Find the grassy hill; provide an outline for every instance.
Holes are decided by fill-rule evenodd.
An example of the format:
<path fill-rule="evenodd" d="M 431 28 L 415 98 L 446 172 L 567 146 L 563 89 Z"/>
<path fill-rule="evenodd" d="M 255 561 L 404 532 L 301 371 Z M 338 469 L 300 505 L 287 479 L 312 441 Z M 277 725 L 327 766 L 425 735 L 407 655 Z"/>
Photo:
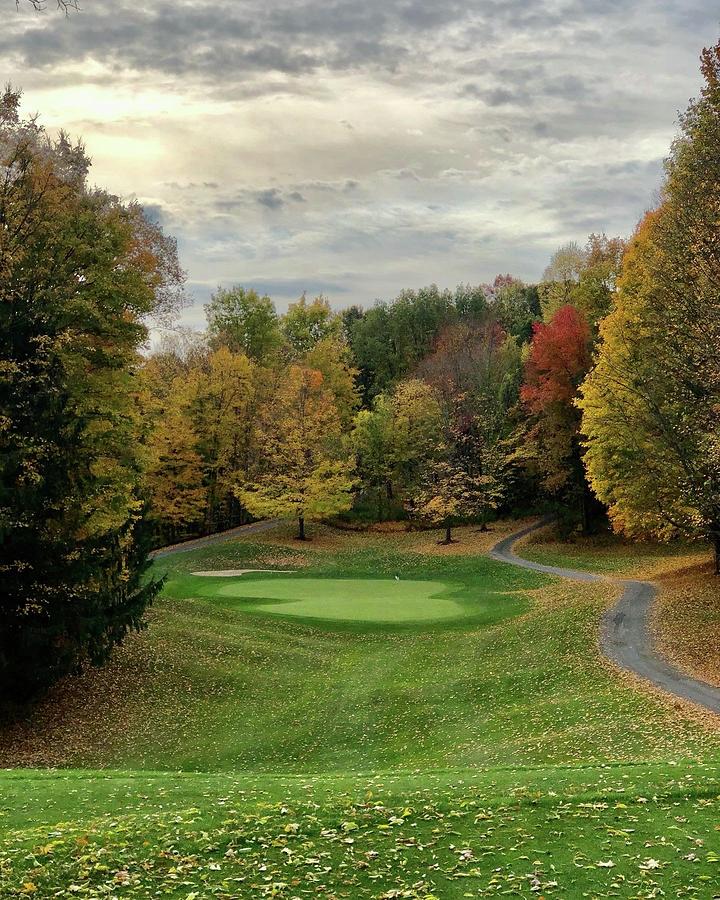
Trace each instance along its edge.
<path fill-rule="evenodd" d="M 169 578 L 148 630 L 128 641 L 108 669 L 63 683 L 28 719 L 0 735 L 0 766 L 19 767 L 0 773 L 0 896 L 247 897 L 340 897 L 607 896 L 710 896 L 720 870 L 719 811 L 720 738 L 694 713 L 642 690 L 604 665 L 597 651 L 597 621 L 614 588 L 562 582 L 483 558 L 490 538 L 463 531 L 460 544 L 438 549 L 430 535 L 343 534 L 323 529 L 312 544 L 299 546 L 283 530 L 159 560 Z M 293 575 L 260 573 L 233 579 L 200 577 L 192 572 L 255 567 L 295 571 Z"/>

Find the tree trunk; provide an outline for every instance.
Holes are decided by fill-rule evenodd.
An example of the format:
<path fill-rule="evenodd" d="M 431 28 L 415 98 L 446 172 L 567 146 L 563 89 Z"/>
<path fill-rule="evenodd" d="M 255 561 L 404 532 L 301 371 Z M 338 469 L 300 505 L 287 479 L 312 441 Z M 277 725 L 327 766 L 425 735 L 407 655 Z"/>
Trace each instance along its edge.
<path fill-rule="evenodd" d="M 588 506 L 587 501 L 587 494 L 584 486 L 581 487 L 580 500 L 581 528 L 583 536 L 587 536 L 589 533 Z"/>
<path fill-rule="evenodd" d="M 306 541 L 305 528 L 305 523 L 304 516 L 300 515 L 298 518 L 298 524 L 299 528 L 298 533 L 298 539 L 302 541 Z"/>
<path fill-rule="evenodd" d="M 445 531 L 445 540 L 442 542 L 445 544 L 451 544 L 452 542 L 451 528 L 451 524 L 446 524 Z"/>
<path fill-rule="evenodd" d="M 715 532 L 713 535 L 714 559 L 714 571 L 715 575 L 720 575 L 720 532 Z"/>
<path fill-rule="evenodd" d="M 206 534 L 213 534 L 216 530 L 216 500 L 217 486 L 216 473 L 213 472 L 210 477 L 207 496 L 207 505 L 205 518 L 204 529 Z"/>

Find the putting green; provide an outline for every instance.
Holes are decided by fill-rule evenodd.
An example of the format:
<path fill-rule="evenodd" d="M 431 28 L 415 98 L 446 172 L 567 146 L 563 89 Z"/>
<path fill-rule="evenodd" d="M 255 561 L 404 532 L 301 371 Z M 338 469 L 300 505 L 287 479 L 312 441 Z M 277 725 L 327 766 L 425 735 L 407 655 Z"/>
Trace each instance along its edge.
<path fill-rule="evenodd" d="M 242 608 L 270 614 L 307 618 L 375 622 L 403 622 L 451 619 L 462 615 L 462 608 L 453 600 L 445 596 L 453 589 L 443 582 L 384 579 L 285 578 L 249 579 L 245 577 L 219 586 L 214 593 L 217 597 L 249 601 L 242 604 Z"/>

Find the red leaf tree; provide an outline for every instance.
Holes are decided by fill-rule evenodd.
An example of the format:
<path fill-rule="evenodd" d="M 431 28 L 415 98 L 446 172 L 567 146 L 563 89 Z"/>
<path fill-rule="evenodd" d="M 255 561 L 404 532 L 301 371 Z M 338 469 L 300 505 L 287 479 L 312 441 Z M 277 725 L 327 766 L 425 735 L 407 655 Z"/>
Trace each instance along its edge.
<path fill-rule="evenodd" d="M 520 452 L 528 467 L 540 475 L 544 489 L 554 498 L 578 511 L 583 529 L 587 529 L 590 494 L 584 472 L 580 431 L 581 415 L 575 403 L 579 387 L 591 365 L 591 328 L 583 314 L 570 304 L 560 308 L 548 323 L 539 323 L 534 326 L 533 339 L 525 367 L 521 398 L 529 417 L 529 427 Z"/>
<path fill-rule="evenodd" d="M 578 388 L 590 366 L 591 331 L 587 320 L 573 305 L 566 305 L 558 310 L 548 324 L 536 323 L 533 328 L 533 336 L 530 353 L 525 366 L 525 380 L 521 392 L 521 398 L 532 415 L 541 415 L 550 407 L 557 404 L 564 405 L 575 422 L 579 421 L 579 415 L 572 403 L 576 397 Z"/>

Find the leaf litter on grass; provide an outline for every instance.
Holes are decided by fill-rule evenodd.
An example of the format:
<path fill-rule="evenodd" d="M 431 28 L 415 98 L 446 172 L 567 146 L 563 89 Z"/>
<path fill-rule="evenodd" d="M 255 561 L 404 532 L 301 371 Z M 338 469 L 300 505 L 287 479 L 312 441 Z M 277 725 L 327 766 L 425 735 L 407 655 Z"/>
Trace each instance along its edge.
<path fill-rule="evenodd" d="M 68 681 L 22 726 L 0 739 L 0 764 L 111 766 L 139 770 L 126 776 L 68 773 L 47 784 L 39 774 L 0 773 L 0 896 L 187 897 L 406 897 L 527 896 L 592 897 L 711 896 L 718 872 L 718 735 L 664 700 L 644 694 L 603 666 L 597 648 L 597 621 L 611 595 L 602 588 L 562 583 L 510 569 L 471 553 L 419 553 L 416 535 L 327 535 L 322 547 L 296 549 L 268 533 L 247 544 L 216 545 L 161 562 L 177 581 L 193 570 L 273 565 L 302 568 L 313 577 L 392 576 L 449 579 L 500 595 L 523 594 L 532 604 L 525 614 L 483 629 L 468 620 L 460 626 L 362 632 L 245 617 L 201 599 L 168 595 L 157 604 L 150 629 L 128 641 L 108 669 Z M 220 774 L 153 775 L 141 769 L 198 770 Z M 286 771 L 297 776 L 275 783 L 261 773 Z M 381 769 L 399 774 L 351 775 Z"/>

